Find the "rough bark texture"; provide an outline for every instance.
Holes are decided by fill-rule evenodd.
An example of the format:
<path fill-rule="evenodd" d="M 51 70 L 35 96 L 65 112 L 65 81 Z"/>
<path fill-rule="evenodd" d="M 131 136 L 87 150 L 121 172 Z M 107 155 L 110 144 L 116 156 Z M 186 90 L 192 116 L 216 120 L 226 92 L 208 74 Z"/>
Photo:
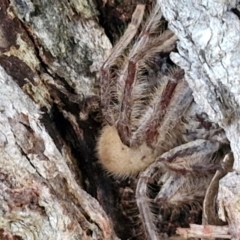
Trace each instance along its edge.
<path fill-rule="evenodd" d="M 169 27 L 176 34 L 179 39 L 178 46 L 178 53 L 172 53 L 172 60 L 178 65 L 185 70 L 185 77 L 193 91 L 195 101 L 199 104 L 212 120 L 223 127 L 229 140 L 234 157 L 233 172 L 228 173 L 220 182 L 218 197 L 219 211 L 219 215 L 223 221 L 228 221 L 232 237 L 232 239 L 240 239 L 240 215 L 239 204 L 240 180 L 239 176 L 240 166 L 240 150 L 239 146 L 240 136 L 239 108 L 240 104 L 240 77 L 239 73 L 240 63 L 239 59 L 240 53 L 240 26 L 238 6 L 238 1 L 180 1 L 159 0 L 162 10 L 164 16 L 169 23 Z"/>
<path fill-rule="evenodd" d="M 0 234 L 0 239 L 115 239 L 109 220 L 97 201 L 81 189 L 77 181 L 67 165 L 66 160 L 72 157 L 67 150 L 62 149 L 59 151 L 44 127 L 40 122 L 40 112 L 38 108 L 21 90 L 7 73 L 0 66 L 0 96 L 1 108 L 0 123 L 1 129 L 0 133 L 1 145 L 1 168 L 0 172 L 1 180 L 0 188 L 1 198 L 0 202 L 1 208 L 1 212 L 0 219 L 2 232 Z"/>
<path fill-rule="evenodd" d="M 4 0 L 0 2 L 0 110 L 0 161 L 1 165 L 0 172 L 1 179 L 0 188 L 1 195 L 0 202 L 0 239 L 117 239 L 109 219 L 96 199 L 83 190 L 86 180 L 79 170 L 84 161 L 91 160 L 86 158 L 95 154 L 91 145 L 92 154 L 88 154 L 91 143 L 84 145 L 85 141 L 84 136 L 91 126 L 91 122 L 82 121 L 88 127 L 78 124 L 80 109 L 78 102 L 82 101 L 82 94 L 89 96 L 93 95 L 96 73 L 111 46 L 110 42 L 94 18 L 97 12 L 96 8 L 91 2 L 77 1 L 10 1 Z M 64 95 L 64 89 L 76 94 L 80 93 L 79 97 L 72 96 L 75 102 L 70 103 L 71 96 Z M 78 145 L 73 149 L 72 144 Z M 93 134 L 88 137 L 94 139 Z M 59 88 L 56 87 L 59 82 Z"/>

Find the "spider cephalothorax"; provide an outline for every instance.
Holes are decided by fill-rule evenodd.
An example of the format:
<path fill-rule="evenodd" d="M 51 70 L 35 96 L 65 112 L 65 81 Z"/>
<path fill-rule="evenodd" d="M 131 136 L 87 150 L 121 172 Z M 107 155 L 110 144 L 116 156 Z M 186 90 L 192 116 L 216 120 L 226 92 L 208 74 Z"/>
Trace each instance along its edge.
<path fill-rule="evenodd" d="M 176 37 L 169 29 L 159 34 L 159 25 L 161 17 L 159 6 L 155 7 L 135 42 L 129 51 L 127 57 L 124 57 L 126 48 L 134 37 L 142 20 L 145 5 L 138 5 L 133 15 L 132 20 L 123 36 L 113 49 L 111 54 L 102 67 L 100 80 L 101 92 L 101 104 L 102 112 L 105 122 L 97 146 L 98 157 L 105 169 L 114 176 L 124 177 L 140 173 L 136 191 L 136 199 L 146 236 L 150 239 L 158 239 L 156 228 L 150 205 L 148 200 L 150 197 L 148 183 L 155 180 L 161 191 L 151 200 L 154 204 L 164 206 L 180 206 L 202 201 L 209 182 L 219 165 L 219 157 L 217 153 L 221 145 L 218 140 L 221 138 L 218 126 L 211 124 L 195 103 L 193 99 L 191 90 L 185 81 L 183 71 L 176 67 L 163 71 L 160 66 L 157 74 L 152 74 L 150 70 L 156 71 L 156 60 L 168 54 L 175 49 Z"/>

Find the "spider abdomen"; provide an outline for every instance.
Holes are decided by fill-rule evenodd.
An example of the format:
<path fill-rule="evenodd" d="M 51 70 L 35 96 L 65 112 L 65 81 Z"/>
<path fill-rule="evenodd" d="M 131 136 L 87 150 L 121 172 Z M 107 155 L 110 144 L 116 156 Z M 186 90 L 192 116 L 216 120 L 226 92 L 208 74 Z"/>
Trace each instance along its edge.
<path fill-rule="evenodd" d="M 115 127 L 111 126 L 105 126 L 103 129 L 97 145 L 98 156 L 100 161 L 103 166 L 110 174 L 121 177 L 124 177 L 139 173 L 141 171 L 147 168 L 155 159 L 152 148 L 147 147 L 145 143 L 136 148 L 130 148 L 122 143 L 122 142 Z"/>

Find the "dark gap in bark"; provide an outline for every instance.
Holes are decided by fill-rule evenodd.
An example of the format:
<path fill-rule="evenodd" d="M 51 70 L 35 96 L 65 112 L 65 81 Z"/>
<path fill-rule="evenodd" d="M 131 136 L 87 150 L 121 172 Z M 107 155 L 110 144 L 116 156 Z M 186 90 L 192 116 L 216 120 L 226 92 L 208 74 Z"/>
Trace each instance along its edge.
<path fill-rule="evenodd" d="M 110 1 L 96 0 L 96 2 L 97 8 L 100 13 L 99 17 L 99 21 L 100 25 L 104 28 L 106 34 L 112 43 L 115 44 L 117 40 L 121 37 L 123 33 L 131 19 L 133 13 L 137 4 L 146 4 L 146 8 L 145 12 L 148 13 L 152 7 L 155 2 L 156 1 L 150 0 L 116 0 Z"/>
<path fill-rule="evenodd" d="M 231 10 L 240 20 L 240 11 L 237 9 L 233 9 Z"/>
<path fill-rule="evenodd" d="M 131 237 L 131 226 L 127 219 L 122 213 L 120 205 L 121 199 L 119 199 L 121 186 L 120 182 L 115 181 L 105 172 L 97 161 L 95 147 L 96 149 L 96 139 L 99 133 L 100 123 L 95 121 L 91 115 L 86 121 L 78 121 L 78 125 L 82 132 L 82 136 L 78 136 L 74 130 L 70 122 L 66 119 L 64 117 L 56 105 L 53 105 L 51 113 L 51 119 L 44 115 L 43 121 L 49 133 L 54 140 L 57 146 L 61 149 L 60 142 L 56 133 L 57 131 L 64 141 L 71 149 L 73 155 L 76 159 L 83 179 L 83 188 L 91 195 L 98 200 L 101 205 L 113 222 L 114 228 L 118 236 L 122 239 L 127 239 Z M 62 98 L 62 102 L 66 105 L 64 109 L 72 113 L 73 111 L 77 116 L 80 111 L 81 105 L 80 107 L 72 103 L 66 103 Z M 54 122 L 56 126 L 56 131 L 54 128 L 52 122 Z"/>

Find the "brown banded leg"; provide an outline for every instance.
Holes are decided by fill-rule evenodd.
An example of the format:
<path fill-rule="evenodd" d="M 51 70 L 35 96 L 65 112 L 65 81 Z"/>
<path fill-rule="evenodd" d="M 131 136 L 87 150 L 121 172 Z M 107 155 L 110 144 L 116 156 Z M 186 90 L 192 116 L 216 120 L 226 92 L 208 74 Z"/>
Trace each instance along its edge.
<path fill-rule="evenodd" d="M 131 121 L 131 117 L 133 101 L 133 97 L 132 95 L 134 86 L 138 84 L 137 81 L 139 76 L 139 72 L 153 56 L 162 52 L 169 52 L 174 49 L 177 38 L 172 32 L 168 30 L 163 33 L 157 37 L 152 37 L 151 34 L 157 30 L 161 16 L 161 14 L 158 6 L 156 6 L 153 12 L 142 31 L 140 35 L 129 54 L 128 59 L 123 67 L 118 80 L 119 89 L 120 88 L 124 87 L 123 95 L 121 100 L 121 104 L 119 117 L 117 123 L 117 129 L 122 142 L 128 146 L 135 146 L 134 142 L 132 143 Z M 170 85 L 168 90 L 170 91 L 174 88 L 174 84 Z"/>
<path fill-rule="evenodd" d="M 187 202 L 194 202 L 195 199 L 202 201 L 206 190 L 209 183 L 215 172 L 220 168 L 220 164 L 214 161 L 214 154 L 218 150 L 220 146 L 219 142 L 215 142 L 207 140 L 200 140 L 200 139 L 182 145 L 171 150 L 162 156 L 157 160 L 160 164 L 161 161 L 165 170 L 170 173 L 175 179 L 172 181 L 165 182 L 162 187 L 161 190 L 155 198 L 155 202 L 168 204 L 175 205 L 179 205 L 183 204 Z"/>
<path fill-rule="evenodd" d="M 111 125 L 113 125 L 114 121 L 109 114 L 109 106 L 111 101 L 112 91 L 116 92 L 116 90 L 112 89 L 115 82 L 112 81 L 110 68 L 114 65 L 114 64 L 116 60 L 122 53 L 129 44 L 136 33 L 140 24 L 142 21 L 143 16 L 145 7 L 145 5 L 139 4 L 136 8 L 132 16 L 132 19 L 127 29 L 122 37 L 113 49 L 110 55 L 103 65 L 101 69 L 100 83 L 101 104 L 102 112 L 107 122 Z"/>
<path fill-rule="evenodd" d="M 154 218 L 153 214 L 151 210 L 151 204 L 149 200 L 148 189 L 148 184 L 149 180 L 151 180 L 153 175 L 160 170 L 159 169 L 159 168 L 155 162 L 143 172 L 140 175 L 140 177 L 137 184 L 136 193 L 136 200 L 143 226 L 145 234 L 146 239 L 153 240 L 157 240 L 159 239 L 155 224 L 154 223 Z"/>
<path fill-rule="evenodd" d="M 163 154 L 142 173 L 141 174 L 137 185 L 136 194 L 136 199 L 137 203 L 144 227 L 146 235 L 149 239 L 153 240 L 158 239 L 158 236 L 153 219 L 149 203 L 148 186 L 149 179 L 153 179 L 154 174 L 158 173 L 158 172 L 162 173 L 163 185 L 160 191 L 154 200 L 154 202 L 165 202 L 166 206 L 169 202 L 169 199 L 173 198 L 174 195 L 178 194 L 179 190 L 188 178 L 182 179 L 181 175 L 183 176 L 189 174 L 195 177 L 194 173 L 196 170 L 196 166 L 201 166 L 202 161 L 204 161 L 204 165 L 209 161 L 209 169 L 205 168 L 197 169 L 197 173 L 207 174 L 207 171 L 211 173 L 214 171 L 214 167 L 211 163 L 212 155 L 220 148 L 220 143 L 207 140 L 195 140 L 195 141 L 178 146 L 167 152 Z M 195 191 L 191 191 L 191 187 L 198 188 L 189 181 L 188 193 L 194 195 Z M 203 191 L 199 190 L 199 192 L 204 193 L 206 186 L 199 186 L 200 188 L 204 187 Z M 190 199 L 195 198 L 192 195 Z M 216 172 L 216 166 L 215 169 Z"/>
<path fill-rule="evenodd" d="M 158 87 L 148 108 L 145 113 L 140 120 L 140 126 L 136 130 L 133 135 L 132 142 L 133 145 L 139 145 L 145 140 L 148 146 L 154 148 L 161 146 L 166 142 L 167 136 L 176 125 L 178 125 L 182 117 L 192 102 L 193 100 L 192 92 L 183 78 L 184 72 L 180 69 L 175 69 L 173 75 L 172 73 L 172 78 L 168 77 L 164 80 L 163 78 L 162 84 Z"/>

